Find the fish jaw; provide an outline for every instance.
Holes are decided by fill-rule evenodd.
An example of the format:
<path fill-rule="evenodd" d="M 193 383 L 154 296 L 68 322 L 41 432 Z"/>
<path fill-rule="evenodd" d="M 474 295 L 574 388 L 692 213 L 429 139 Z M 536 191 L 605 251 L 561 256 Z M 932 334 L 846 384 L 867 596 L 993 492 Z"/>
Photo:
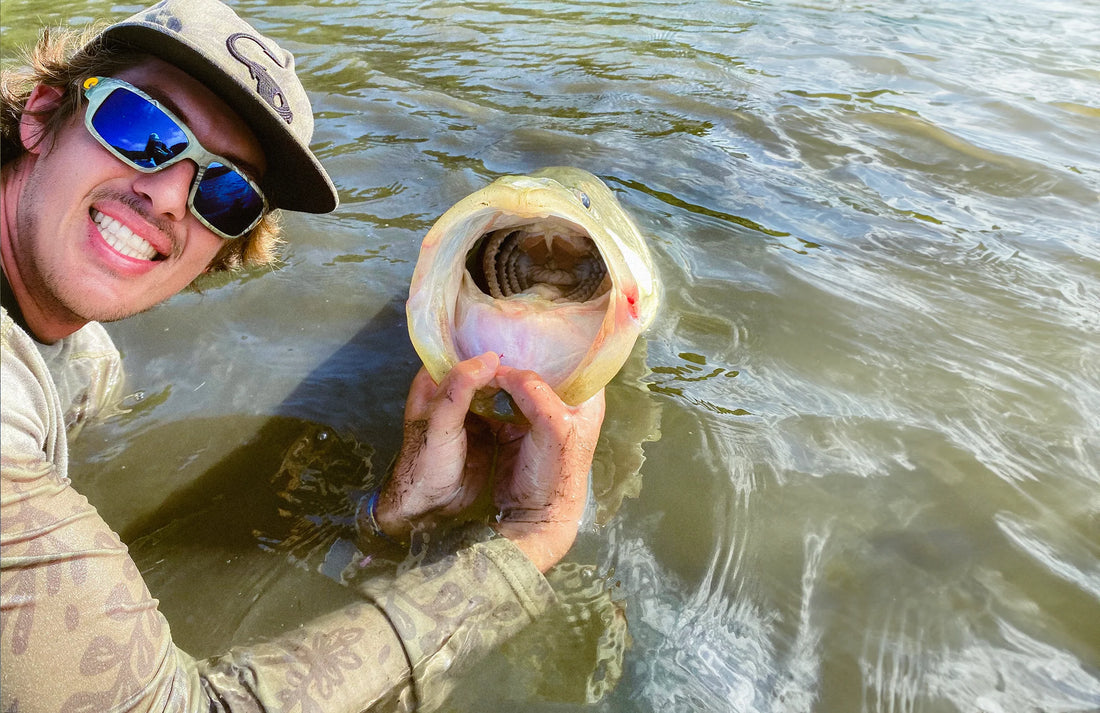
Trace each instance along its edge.
<path fill-rule="evenodd" d="M 609 189 L 592 174 L 574 168 L 550 168 L 525 176 L 506 176 L 456 203 L 433 226 L 423 240 L 406 307 L 410 338 L 430 374 L 438 382 L 459 361 L 490 350 L 503 355 L 503 363 L 537 372 L 567 403 L 578 404 L 599 391 L 624 365 L 638 336 L 653 321 L 659 302 L 659 285 L 645 241 Z M 606 265 L 611 288 L 595 302 L 558 305 L 526 297 L 493 300 L 477 287 L 467 268 L 469 253 L 492 231 L 542 223 L 564 225 L 590 238 Z"/>

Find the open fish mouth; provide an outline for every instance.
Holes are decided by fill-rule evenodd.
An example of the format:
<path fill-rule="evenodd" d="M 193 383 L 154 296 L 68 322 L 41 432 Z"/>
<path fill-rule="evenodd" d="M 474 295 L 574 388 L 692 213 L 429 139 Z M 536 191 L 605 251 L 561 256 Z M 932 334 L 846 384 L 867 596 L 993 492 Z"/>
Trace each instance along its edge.
<path fill-rule="evenodd" d="M 479 289 L 497 300 L 524 294 L 533 294 L 554 302 L 587 302 L 606 293 L 611 287 L 608 269 L 594 241 L 582 230 L 570 223 L 558 220 L 544 220 L 532 224 L 496 230 L 483 236 L 468 255 L 467 267 Z"/>
<path fill-rule="evenodd" d="M 577 404 L 599 391 L 623 365 L 641 331 L 650 323 L 656 311 L 659 289 L 647 246 L 611 191 L 592 174 L 574 168 L 551 168 L 526 176 L 506 176 L 460 201 L 442 215 L 425 236 L 414 273 L 406 308 L 411 342 L 437 383 L 456 362 L 490 351 L 500 354 L 504 364 L 537 372 L 568 403 Z"/>

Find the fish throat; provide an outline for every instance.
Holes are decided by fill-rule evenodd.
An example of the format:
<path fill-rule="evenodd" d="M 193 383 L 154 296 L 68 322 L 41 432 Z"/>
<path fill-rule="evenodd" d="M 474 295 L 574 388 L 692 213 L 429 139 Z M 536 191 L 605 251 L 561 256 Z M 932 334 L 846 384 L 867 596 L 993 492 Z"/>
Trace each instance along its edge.
<path fill-rule="evenodd" d="M 595 243 L 586 233 L 567 221 L 549 218 L 526 224 L 516 225 L 488 232 L 479 239 L 467 257 L 467 269 L 481 291 L 495 299 L 505 299 L 521 295 L 532 295 L 554 302 L 587 302 L 599 298 L 612 288 L 607 267 Z"/>

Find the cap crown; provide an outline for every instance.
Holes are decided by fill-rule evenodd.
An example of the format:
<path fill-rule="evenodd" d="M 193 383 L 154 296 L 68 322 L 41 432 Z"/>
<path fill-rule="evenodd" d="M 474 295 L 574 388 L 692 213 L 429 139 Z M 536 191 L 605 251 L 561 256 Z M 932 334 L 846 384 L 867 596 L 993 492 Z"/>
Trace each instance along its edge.
<path fill-rule="evenodd" d="M 148 53 L 183 69 L 203 83 L 235 110 L 257 135 L 267 158 L 268 170 L 260 183 L 270 203 L 280 208 L 318 213 L 332 211 L 338 203 L 338 195 L 329 177 L 309 147 L 315 124 L 309 97 L 297 75 L 293 55 L 239 17 L 232 9 L 217 0 L 164 0 L 108 28 L 99 37 L 100 41 Z"/>

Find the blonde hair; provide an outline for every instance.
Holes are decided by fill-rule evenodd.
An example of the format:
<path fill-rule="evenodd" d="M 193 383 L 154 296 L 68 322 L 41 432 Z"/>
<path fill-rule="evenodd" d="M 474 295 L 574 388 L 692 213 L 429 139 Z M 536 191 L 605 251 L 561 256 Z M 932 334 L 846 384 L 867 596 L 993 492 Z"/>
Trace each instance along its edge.
<path fill-rule="evenodd" d="M 0 158 L 5 164 L 27 153 L 20 136 L 20 125 L 28 98 L 37 85 L 50 86 L 62 90 L 62 99 L 44 118 L 45 131 L 38 137 L 39 141 L 55 132 L 80 109 L 82 96 L 78 86 L 84 78 L 94 75 L 110 75 L 140 62 L 145 55 L 116 47 L 109 47 L 97 39 L 103 26 L 99 24 L 80 29 L 44 29 L 34 46 L 21 52 L 22 66 L 4 67 L 0 73 Z M 281 220 L 278 209 L 268 212 L 248 235 L 232 240 L 226 240 L 209 267 L 211 272 L 243 269 L 270 265 L 276 261 L 281 240 Z"/>

